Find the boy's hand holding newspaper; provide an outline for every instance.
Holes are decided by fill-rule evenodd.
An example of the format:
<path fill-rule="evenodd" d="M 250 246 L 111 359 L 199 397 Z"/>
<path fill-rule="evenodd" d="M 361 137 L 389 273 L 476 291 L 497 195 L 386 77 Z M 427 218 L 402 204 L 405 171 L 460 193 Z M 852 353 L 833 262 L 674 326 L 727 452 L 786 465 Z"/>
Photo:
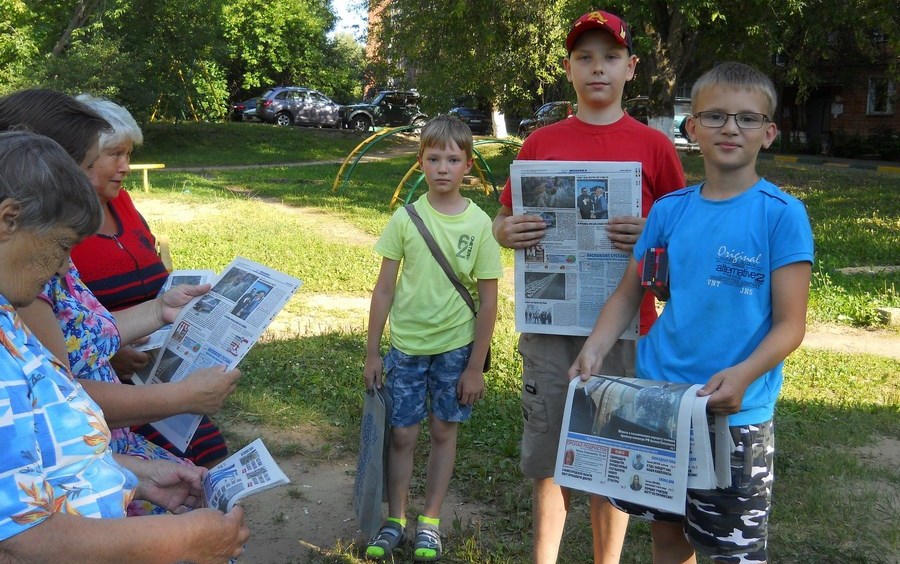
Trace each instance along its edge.
<path fill-rule="evenodd" d="M 709 380 L 696 394 L 701 397 L 710 396 L 707 405 L 707 412 L 719 414 L 730 415 L 740 411 L 743 397 L 747 388 L 756 378 L 751 374 L 747 374 L 736 365 L 720 371 L 712 376 Z"/>
<path fill-rule="evenodd" d="M 531 247 L 539 243 L 544 236 L 546 228 L 546 224 L 542 217 L 537 215 L 521 214 L 504 217 L 495 223 L 494 234 L 501 246 L 514 249 Z"/>
<path fill-rule="evenodd" d="M 601 349 L 600 345 L 593 342 L 589 338 L 585 343 L 575 360 L 567 372 L 568 379 L 571 380 L 578 376 L 584 381 L 589 380 L 592 374 L 600 374 L 605 353 L 601 354 Z"/>
<path fill-rule="evenodd" d="M 630 253 L 635 245 L 643 230 L 646 218 L 642 217 L 628 216 L 619 216 L 610 218 L 606 227 L 608 237 L 616 248 Z"/>
<path fill-rule="evenodd" d="M 379 389 L 382 387 L 383 361 L 380 355 L 376 354 L 377 355 L 367 355 L 364 366 L 364 379 L 366 389 L 370 391 L 374 387 Z"/>

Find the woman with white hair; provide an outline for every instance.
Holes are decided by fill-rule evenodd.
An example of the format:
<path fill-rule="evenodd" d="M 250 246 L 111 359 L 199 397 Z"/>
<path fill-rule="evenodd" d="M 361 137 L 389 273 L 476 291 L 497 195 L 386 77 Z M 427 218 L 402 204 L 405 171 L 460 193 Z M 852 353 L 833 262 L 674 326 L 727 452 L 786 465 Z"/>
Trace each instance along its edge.
<path fill-rule="evenodd" d="M 156 239 L 127 192 L 122 188 L 123 182 L 130 172 L 130 160 L 133 149 L 144 141 L 142 131 L 128 110 L 117 103 L 85 94 L 75 97 L 107 121 L 111 127 L 99 135 L 100 153 L 88 175 L 99 196 L 104 217 L 99 231 L 83 241 L 72 250 L 72 259 L 83 281 L 104 307 L 112 312 L 155 299 L 169 274 L 157 251 Z M 136 426 L 132 429 L 167 450 L 189 459 L 196 464 L 211 467 L 227 456 L 227 447 L 220 431 L 209 417 L 205 416 L 186 451 L 182 452 L 150 425 Z M 120 377 L 129 375 L 149 362 L 150 356 L 131 347 L 122 347 L 110 361 Z"/>
<path fill-rule="evenodd" d="M 224 371 L 222 366 L 199 369 L 183 380 L 136 389 L 121 384 L 109 360 L 121 346 L 149 334 L 174 318 L 163 320 L 156 313 L 162 303 L 179 309 L 194 296 L 204 293 L 208 288 L 180 286 L 155 299 L 112 313 L 102 306 L 83 282 L 77 268 L 69 261 L 68 267 L 51 278 L 31 303 L 18 309 L 19 315 L 45 347 L 81 381 L 94 401 L 102 406 L 105 420 L 113 429 L 111 446 L 115 452 L 150 459 L 177 459 L 173 454 L 128 428 L 183 413 L 209 414 L 217 412 L 235 387 L 240 370 Z M 107 121 L 86 105 L 65 94 L 46 89 L 28 89 L 0 96 L 0 130 L 25 129 L 44 134 L 58 142 L 82 169 L 87 183 L 98 161 L 100 136 L 111 128 Z M 164 509 L 136 503 L 131 513 L 158 512 Z M 105 212 L 98 198 L 100 224 Z M 207 456 L 216 449 L 205 449 L 199 452 Z M 207 457 L 200 465 L 215 462 Z M 65 199 L 56 203 L 65 209 Z M 96 181 L 91 181 L 94 191 L 96 197 Z"/>

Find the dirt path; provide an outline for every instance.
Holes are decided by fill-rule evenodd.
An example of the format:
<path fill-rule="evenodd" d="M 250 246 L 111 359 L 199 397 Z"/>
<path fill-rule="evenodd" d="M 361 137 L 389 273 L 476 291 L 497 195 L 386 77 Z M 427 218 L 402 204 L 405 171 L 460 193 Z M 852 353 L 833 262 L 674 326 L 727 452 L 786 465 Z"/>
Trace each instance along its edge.
<path fill-rule="evenodd" d="M 309 445 L 302 453 L 288 457 L 276 457 L 281 468 L 291 480 L 291 485 L 259 494 L 242 502 L 252 534 L 240 562 L 251 564 L 289 564 L 309 562 L 313 554 L 335 550 L 335 546 L 346 547 L 361 539 L 351 502 L 357 461 L 340 446 L 329 449 L 330 455 L 323 455 L 322 443 L 313 430 L 286 432 L 282 430 L 268 430 L 253 426 L 246 426 L 237 429 L 229 427 L 229 431 L 246 437 L 246 443 L 260 435 L 269 447 L 287 440 Z M 480 521 L 490 508 L 463 501 L 452 491 L 445 501 L 441 517 L 443 523 L 452 523 L 458 519 L 463 527 Z M 410 507 L 413 514 L 424 505 L 424 500 L 418 496 L 411 496 Z"/>

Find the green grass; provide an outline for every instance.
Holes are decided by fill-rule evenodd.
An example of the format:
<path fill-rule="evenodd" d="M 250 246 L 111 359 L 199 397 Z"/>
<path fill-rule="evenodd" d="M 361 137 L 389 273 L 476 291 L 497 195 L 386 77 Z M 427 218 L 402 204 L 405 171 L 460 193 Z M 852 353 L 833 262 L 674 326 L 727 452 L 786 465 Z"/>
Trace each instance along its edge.
<path fill-rule="evenodd" d="M 337 158 L 353 149 L 366 136 L 350 131 L 293 127 L 285 128 L 256 123 L 203 123 L 181 122 L 175 125 L 165 124 L 151 124 L 143 127 L 144 144 L 136 149 L 132 160 L 137 163 L 164 163 L 169 167 L 291 163 L 313 160 L 325 160 Z"/>
<path fill-rule="evenodd" d="M 787 359 L 783 394 L 777 410 L 778 449 L 771 545 L 773 562 L 892 562 L 900 559 L 900 470 L 884 460 L 863 458 L 858 450 L 883 440 L 900 441 L 900 362 L 872 356 L 840 354 L 802 349 Z M 300 292 L 366 296 L 374 282 L 379 260 L 364 241 L 335 238 L 341 223 L 348 222 L 370 239 L 380 232 L 391 214 L 387 201 L 413 160 L 411 156 L 360 165 L 341 191 L 331 191 L 338 165 L 263 168 L 192 173 L 165 171 L 152 173 L 153 191 L 135 194 L 138 207 L 162 206 L 171 211 L 152 226 L 169 237 L 177 266 L 220 269 L 237 254 L 263 262 L 304 279 Z M 810 319 L 835 321 L 846 315 L 853 324 L 872 324 L 872 303 L 898 306 L 895 276 L 853 278 L 836 274 L 834 268 L 863 264 L 897 263 L 899 178 L 862 171 L 835 171 L 762 161 L 762 174 L 807 202 L 817 239 L 818 261 L 813 282 Z M 465 497 L 483 503 L 491 513 L 479 528 L 450 524 L 445 562 L 519 563 L 530 560 L 530 485 L 518 471 L 518 439 L 522 430 L 519 394 L 521 363 L 516 351 L 512 303 L 503 297 L 493 345 L 494 368 L 487 377 L 488 393 L 460 434 L 458 462 L 453 487 Z M 313 336 L 297 336 L 259 343 L 242 364 L 245 376 L 218 420 L 248 422 L 286 428 L 301 423 L 314 426 L 331 443 L 355 451 L 361 408 L 364 337 L 361 327 Z M 559 561 L 586 562 L 591 538 L 584 495 L 576 498 Z M 624 563 L 649 562 L 648 526 L 635 521 L 630 527 Z M 314 562 L 355 562 L 356 548 L 343 539 Z M 206 158 L 204 149 L 190 148 L 152 160 L 189 164 Z M 472 188 L 465 193 L 493 215 L 497 202 Z M 508 165 L 511 156 L 496 148 L 488 157 L 495 172 Z M 232 130 L 225 129 L 224 138 L 209 143 L 240 154 Z M 702 167 L 697 157 L 684 157 L 689 179 L 698 180 Z M 255 127 L 276 132 L 292 142 L 313 131 Z M 420 493 L 424 477 L 418 469 L 413 485 Z M 286 145 L 285 153 L 304 151 L 304 146 Z M 196 215 L 189 221 L 178 212 L 190 209 Z M 415 466 L 424 467 L 421 454 Z M 511 265 L 511 252 L 503 257 Z"/>

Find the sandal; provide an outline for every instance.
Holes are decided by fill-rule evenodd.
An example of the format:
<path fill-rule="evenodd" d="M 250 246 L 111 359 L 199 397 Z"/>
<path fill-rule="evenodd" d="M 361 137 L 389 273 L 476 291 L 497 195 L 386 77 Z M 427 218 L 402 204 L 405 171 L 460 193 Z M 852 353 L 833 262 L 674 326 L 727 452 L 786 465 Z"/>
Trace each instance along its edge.
<path fill-rule="evenodd" d="M 431 562 L 439 560 L 442 554 L 442 548 L 440 532 L 438 527 L 427 523 L 419 522 L 417 526 L 417 530 L 415 539 L 414 558 L 414 562 Z"/>
<path fill-rule="evenodd" d="M 389 556 L 397 548 L 406 541 L 406 535 L 404 529 L 397 521 L 385 521 L 378 533 L 371 539 L 367 545 L 365 554 L 367 559 L 381 560 Z"/>

